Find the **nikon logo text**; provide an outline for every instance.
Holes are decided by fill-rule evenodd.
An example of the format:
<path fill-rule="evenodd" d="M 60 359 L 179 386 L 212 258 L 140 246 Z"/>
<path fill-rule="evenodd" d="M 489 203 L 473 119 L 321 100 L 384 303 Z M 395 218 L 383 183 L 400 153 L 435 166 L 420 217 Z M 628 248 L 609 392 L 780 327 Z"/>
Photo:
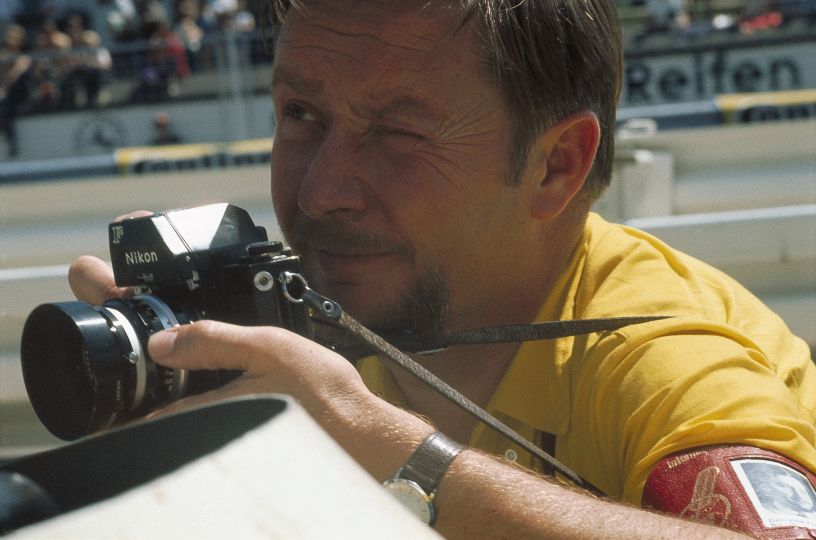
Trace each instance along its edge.
<path fill-rule="evenodd" d="M 152 251 L 134 251 L 125 252 L 125 263 L 129 265 L 140 264 L 154 263 L 158 262 L 158 256 L 156 252 Z"/>

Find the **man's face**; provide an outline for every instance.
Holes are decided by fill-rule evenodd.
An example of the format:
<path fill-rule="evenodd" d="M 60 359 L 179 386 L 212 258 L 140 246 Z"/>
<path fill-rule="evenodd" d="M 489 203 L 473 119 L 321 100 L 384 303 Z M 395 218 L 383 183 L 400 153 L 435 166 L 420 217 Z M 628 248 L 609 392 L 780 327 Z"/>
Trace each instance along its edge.
<path fill-rule="evenodd" d="M 310 285 L 316 290 L 338 301 L 345 309 L 371 327 L 392 330 L 410 328 L 428 332 L 438 331 L 449 311 L 451 327 L 468 327 L 485 320 L 513 258 L 519 256 L 511 233 L 522 224 L 523 211 L 519 190 L 507 186 L 509 125 L 502 99 L 479 55 L 474 31 L 469 25 L 456 32 L 457 13 L 420 2 L 331 2 L 308 2 L 309 17 L 291 11 L 278 43 L 272 81 L 277 127 L 272 157 L 272 193 L 276 214 L 285 237 L 301 257 Z"/>

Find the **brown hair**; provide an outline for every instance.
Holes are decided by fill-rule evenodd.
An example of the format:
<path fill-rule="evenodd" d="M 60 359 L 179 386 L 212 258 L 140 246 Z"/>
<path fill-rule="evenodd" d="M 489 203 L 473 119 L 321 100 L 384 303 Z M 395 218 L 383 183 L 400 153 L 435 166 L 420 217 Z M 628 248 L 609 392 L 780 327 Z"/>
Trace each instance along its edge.
<path fill-rule="evenodd" d="M 615 115 L 620 91 L 623 56 L 619 19 L 613 0 L 457 0 L 463 9 L 463 23 L 476 18 L 485 55 L 503 93 L 515 127 L 511 143 L 510 179 L 515 181 L 523 170 L 530 147 L 537 136 L 562 119 L 577 112 L 587 110 L 596 114 L 601 124 L 601 139 L 594 164 L 583 190 L 592 198 L 597 198 L 610 183 L 614 152 Z M 282 23 L 288 10 L 301 4 L 299 0 L 269 0 L 268 15 L 273 25 Z"/>

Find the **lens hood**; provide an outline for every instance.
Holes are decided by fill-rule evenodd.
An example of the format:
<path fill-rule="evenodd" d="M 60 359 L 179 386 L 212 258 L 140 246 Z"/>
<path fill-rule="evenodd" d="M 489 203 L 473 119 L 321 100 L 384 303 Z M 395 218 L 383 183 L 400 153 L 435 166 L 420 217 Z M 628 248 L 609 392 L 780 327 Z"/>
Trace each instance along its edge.
<path fill-rule="evenodd" d="M 83 302 L 67 302 L 40 305 L 31 312 L 24 325 L 21 347 L 21 359 L 24 382 L 34 410 L 47 429 L 62 440 L 73 440 L 109 425 L 123 406 L 120 375 L 131 371 L 127 357 L 129 346 L 112 319 L 103 315 L 103 311 Z"/>

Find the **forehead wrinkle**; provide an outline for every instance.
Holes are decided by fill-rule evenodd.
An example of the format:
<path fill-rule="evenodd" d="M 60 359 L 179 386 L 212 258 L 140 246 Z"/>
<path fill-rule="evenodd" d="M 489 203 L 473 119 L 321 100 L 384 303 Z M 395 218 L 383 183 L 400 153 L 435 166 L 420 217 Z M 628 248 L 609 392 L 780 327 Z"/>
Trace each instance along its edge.
<path fill-rule="evenodd" d="M 358 32 L 341 30 L 330 25 L 326 24 L 322 24 L 311 19 L 303 21 L 303 25 L 310 28 L 330 35 L 339 38 L 344 41 L 351 41 L 357 48 L 356 40 L 362 39 L 368 41 L 398 50 L 412 52 L 429 52 L 429 49 L 420 46 L 418 43 L 433 44 L 440 40 L 431 35 L 424 35 L 418 32 L 413 28 L 406 29 L 406 35 L 414 39 L 407 40 L 403 43 L 392 40 L 385 39 L 375 33 L 362 31 Z M 291 45 L 297 49 L 294 38 L 281 36 L 280 41 Z M 331 49 L 331 52 L 340 53 L 335 49 Z M 366 48 L 372 44 L 367 43 Z"/>
<path fill-rule="evenodd" d="M 411 95 L 405 92 L 405 88 L 398 87 L 393 90 L 388 90 L 384 91 L 373 89 L 367 93 L 369 101 L 373 106 L 371 111 L 373 115 L 379 117 L 392 115 L 397 116 L 405 116 L 418 117 L 428 119 L 434 119 L 438 117 L 440 113 L 429 102 L 421 96 L 417 96 Z"/>
<path fill-rule="evenodd" d="M 299 93 L 308 95 L 320 93 L 324 89 L 324 84 L 322 80 L 317 78 L 311 78 L 303 74 L 299 73 L 292 66 L 282 65 L 276 62 L 272 74 L 272 81 L 271 86 L 273 90 L 282 84 L 284 84 Z"/>
<path fill-rule="evenodd" d="M 417 38 L 426 41 L 432 47 L 414 49 L 422 52 L 424 57 L 428 59 L 418 66 L 406 65 L 400 66 L 396 84 L 389 84 L 389 73 L 394 71 L 390 65 L 380 70 L 376 78 L 372 81 L 371 88 L 366 94 L 369 102 L 376 105 L 376 111 L 382 115 L 393 114 L 414 115 L 431 119 L 436 119 L 445 112 L 446 108 L 439 105 L 437 93 L 424 91 L 422 86 L 413 84 L 413 79 L 419 77 L 437 77 L 433 73 L 437 68 L 433 57 L 428 58 L 434 51 L 446 46 L 450 46 L 449 41 L 453 36 L 445 36 L 440 39 L 434 39 L 417 34 Z M 441 53 L 436 57 L 442 57 Z"/>
<path fill-rule="evenodd" d="M 307 43 L 299 43 L 296 37 L 282 35 L 278 44 L 284 44 L 293 51 L 304 51 L 315 52 L 348 60 L 359 64 L 362 58 L 354 53 L 362 51 L 370 54 L 382 49 L 382 45 L 394 52 L 407 52 L 428 55 L 432 47 L 413 46 L 383 39 L 372 33 L 360 33 L 342 32 L 323 25 L 308 23 L 308 25 L 352 41 L 351 52 L 344 51 L 342 47 L 328 47 L 320 45 Z M 279 83 L 284 82 L 297 91 L 307 94 L 314 94 L 323 90 L 323 81 L 317 78 L 310 78 L 304 73 L 299 73 L 296 65 L 282 64 L 277 61 L 273 69 L 272 82 L 273 90 Z M 416 35 L 417 41 L 423 40 L 425 44 L 433 44 L 437 42 L 429 37 Z M 361 45 L 357 38 L 367 40 L 369 44 Z M 377 55 L 382 58 L 387 55 L 382 53 Z M 374 47 L 370 46 L 371 41 L 376 42 Z M 386 70 L 382 70 L 383 77 Z"/>

